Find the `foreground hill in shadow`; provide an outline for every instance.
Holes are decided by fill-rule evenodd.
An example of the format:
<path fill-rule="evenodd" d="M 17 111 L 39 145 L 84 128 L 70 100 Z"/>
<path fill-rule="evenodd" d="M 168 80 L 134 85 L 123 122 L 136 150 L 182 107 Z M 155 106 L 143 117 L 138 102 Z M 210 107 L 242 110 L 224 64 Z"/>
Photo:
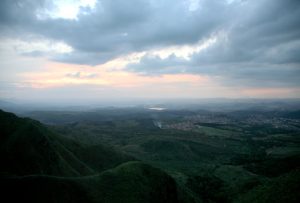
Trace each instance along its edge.
<path fill-rule="evenodd" d="M 26 118 L 20 118 L 10 113 L 0 111 L 0 129 L 1 133 L 0 142 L 0 159 L 1 165 L 0 174 L 1 196 L 2 200 L 10 200 L 7 202 L 178 202 L 176 184 L 174 180 L 163 171 L 142 163 L 127 155 L 112 148 L 100 144 L 94 145 L 83 144 L 60 136 L 54 133 L 40 123 L 36 121 Z"/>
<path fill-rule="evenodd" d="M 107 202 L 111 203 L 126 202 L 136 203 L 143 202 L 162 202 L 179 202 L 178 200 L 175 181 L 169 176 L 160 170 L 136 161 L 134 162 L 128 162 L 117 167 L 92 176 L 72 177 L 61 177 L 41 175 L 34 175 L 18 177 L 5 177 L 1 179 L 2 189 L 3 194 L 2 195 L 3 200 L 9 200 L 9 202 L 96 202 Z"/>
<path fill-rule="evenodd" d="M 100 144 L 94 145 L 85 145 L 66 138 L 61 137 L 47 129 L 47 128 L 37 121 L 26 118 L 19 118 L 13 114 L 0 111 L 0 117 L 1 143 L 0 156 L 2 165 L 1 169 L 1 173 L 5 173 L 9 175 L 21 175 L 42 174 L 60 176 L 72 176 L 91 175 L 95 173 L 118 165 L 119 164 L 133 159 L 133 158 L 120 152 L 118 152 L 113 149 Z"/>

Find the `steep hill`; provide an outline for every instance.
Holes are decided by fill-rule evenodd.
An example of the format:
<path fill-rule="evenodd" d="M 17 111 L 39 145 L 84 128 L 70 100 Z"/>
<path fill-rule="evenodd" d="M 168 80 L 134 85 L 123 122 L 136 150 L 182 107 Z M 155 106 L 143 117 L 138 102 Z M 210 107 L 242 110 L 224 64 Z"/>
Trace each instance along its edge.
<path fill-rule="evenodd" d="M 174 203 L 178 202 L 177 191 L 175 181 L 169 176 L 160 170 L 137 161 L 133 162 L 127 162 L 117 167 L 103 172 L 97 175 L 91 176 L 86 176 L 74 178 L 70 177 L 57 177 L 53 176 L 37 175 L 17 177 L 10 177 L 2 178 L 1 180 L 2 196 L 3 200 L 11 200 L 8 202 L 62 202 L 102 202 L 117 203 L 122 202 L 135 203 L 159 203 L 170 202 Z"/>
<path fill-rule="evenodd" d="M 131 161 L 133 158 L 112 148 L 98 144 L 96 145 L 90 145 L 79 143 L 54 133 L 45 126 L 38 122 L 27 118 L 20 118 L 12 114 L 0 110 L 0 160 L 1 164 L 0 173 L 0 193 L 2 200 L 9 200 L 9 202 L 178 202 L 176 184 L 172 178 L 162 171 L 137 161 Z"/>
<path fill-rule="evenodd" d="M 42 174 L 60 176 L 70 176 L 91 175 L 95 173 L 115 166 L 119 164 L 134 159 L 124 154 L 116 151 L 111 148 L 99 144 L 94 146 L 86 145 L 72 141 L 74 140 L 61 137 L 49 130 L 39 122 L 26 118 L 19 118 L 13 114 L 0 111 L 0 129 L 1 133 L 0 142 L 0 159 L 3 167 L 0 168 L 1 173 L 13 175 L 21 175 Z"/>

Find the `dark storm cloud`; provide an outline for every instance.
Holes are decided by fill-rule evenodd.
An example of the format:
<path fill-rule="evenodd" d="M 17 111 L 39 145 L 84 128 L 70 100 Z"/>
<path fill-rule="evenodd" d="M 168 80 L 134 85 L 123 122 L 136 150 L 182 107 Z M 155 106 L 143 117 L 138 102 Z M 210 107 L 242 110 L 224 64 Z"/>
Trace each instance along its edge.
<path fill-rule="evenodd" d="M 217 42 L 204 50 L 191 55 L 189 60 L 182 61 L 182 58 L 162 59 L 154 57 L 150 60 L 141 59 L 140 63 L 130 64 L 127 67 L 128 70 L 137 72 L 143 74 L 171 74 L 183 72 L 204 74 L 216 76 L 220 76 L 226 84 L 254 86 L 300 86 L 300 2 L 295 0 L 283 1 L 266 1 L 246 1 L 235 10 L 236 19 L 224 20 L 225 24 L 217 35 Z M 155 63 L 160 63 L 160 69 L 156 68 Z M 180 63 L 176 62 L 180 59 Z"/>
<path fill-rule="evenodd" d="M 46 19 L 40 20 L 36 17 L 36 13 L 45 9 L 45 5 L 52 5 L 47 1 L 4 1 L 0 2 L 3 12 L 0 18 L 3 30 L 13 30 L 42 37 L 65 42 L 75 50 L 73 54 L 62 55 L 56 60 L 84 64 L 99 64 L 121 55 L 136 51 L 143 51 L 150 48 L 161 47 L 177 44 L 190 44 L 210 35 L 228 14 L 225 2 L 215 0 L 205 1 L 201 4 L 201 9 L 191 12 L 186 1 L 176 0 L 155 1 L 143 0 L 133 0 L 129 2 L 121 0 L 100 0 L 88 15 L 82 14 L 78 15 L 78 20 L 56 19 Z M 88 8 L 82 8 L 83 11 Z M 82 53 L 83 57 L 79 57 Z"/>
<path fill-rule="evenodd" d="M 232 3 L 219 0 L 201 0 L 198 9 L 190 11 L 188 1 L 176 0 L 131 0 L 130 2 L 122 0 L 99 0 L 94 9 L 82 8 L 77 20 L 59 19 L 38 19 L 36 14 L 52 7 L 51 1 L 45 0 L 22 1 L 18 0 L 2 0 L 0 4 L 0 10 L 1 34 L 23 39 L 44 38 L 64 42 L 73 48 L 74 52 L 53 56 L 52 60 L 78 64 L 84 64 L 95 65 L 104 63 L 119 56 L 138 51 L 146 51 L 150 49 L 178 45 L 191 45 L 211 37 L 216 37 L 218 41 L 203 51 L 192 53 L 189 60 L 171 55 L 165 59 L 155 56 L 145 55 L 139 63 L 129 64 L 127 70 L 147 75 L 185 72 L 195 74 L 204 74 L 221 77 L 225 83 L 242 83 L 253 86 L 257 85 L 278 86 L 299 86 L 300 34 L 300 0 L 237 0 Z"/>

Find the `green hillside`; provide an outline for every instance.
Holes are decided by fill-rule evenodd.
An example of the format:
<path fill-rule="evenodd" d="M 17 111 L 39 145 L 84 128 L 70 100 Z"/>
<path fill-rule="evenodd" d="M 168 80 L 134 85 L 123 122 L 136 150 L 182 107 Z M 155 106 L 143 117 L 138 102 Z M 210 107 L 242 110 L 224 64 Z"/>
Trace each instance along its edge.
<path fill-rule="evenodd" d="M 73 112 L 73 114 L 66 112 L 36 112 L 36 116 L 42 116 L 47 123 L 53 123 L 53 114 L 66 118 L 70 123 L 56 123 L 49 128 L 67 138 L 71 138 L 86 143 L 105 143 L 113 146 L 148 164 L 161 169 L 173 177 L 176 182 L 180 200 L 188 202 L 238 202 L 250 197 L 247 193 L 254 195 L 256 190 L 261 191 L 261 195 L 272 196 L 272 190 L 260 190 L 259 188 L 279 177 L 293 173 L 300 168 L 299 141 L 298 120 L 286 120 L 273 112 L 270 116 L 262 111 L 254 112 L 232 112 L 219 114 L 215 113 L 206 114 L 201 111 L 196 117 L 188 111 L 181 111 L 180 115 L 175 111 L 149 112 L 141 109 L 139 114 L 133 115 L 134 111 L 127 114 L 113 112 L 114 118 L 105 116 L 110 115 L 109 110 L 104 109 L 91 112 Z M 286 190 L 286 196 L 292 197 L 294 193 Z M 93 114 L 94 116 L 90 118 L 86 114 Z M 159 121 L 163 127 L 156 126 Z M 299 184 L 300 178 L 294 180 Z M 208 122 L 197 122 L 201 119 Z M 263 122 L 272 122 L 267 125 Z M 256 120 L 261 118 L 261 123 Z M 284 180 L 279 178 L 279 182 Z"/>
<path fill-rule="evenodd" d="M 142 202 L 178 202 L 182 203 L 221 202 L 298 202 L 300 198 L 298 194 L 300 178 L 299 173 L 299 136 L 298 132 L 275 133 L 271 127 L 265 127 L 268 133 L 258 135 L 247 125 L 242 124 L 210 125 L 210 127 L 194 125 L 190 125 L 188 120 L 183 125 L 184 117 L 174 120 L 173 116 L 163 115 L 166 123 L 174 124 L 188 129 L 166 128 L 158 128 L 150 117 L 145 119 L 145 115 L 120 115 L 113 119 L 105 120 L 106 114 L 99 113 L 94 115 L 103 119 L 97 122 L 85 120 L 61 125 L 47 126 L 37 121 L 27 118 L 20 118 L 10 113 L 0 111 L 0 160 L 1 164 L 0 175 L 1 198 L 8 199 L 12 202 L 113 202 Z M 64 117 L 63 113 L 56 116 Z"/>
<path fill-rule="evenodd" d="M 60 177 L 40 175 L 35 175 L 19 177 L 7 177 L 1 179 L 3 199 L 8 199 L 12 202 L 97 202 L 107 202 L 111 203 L 126 202 L 134 203 L 147 202 L 151 203 L 178 202 L 177 191 L 175 181 L 169 176 L 160 170 L 137 161 L 133 162 L 127 162 L 117 167 L 103 172 L 97 175 L 91 176 L 84 176 L 75 178 L 69 177 Z"/>
<path fill-rule="evenodd" d="M 128 202 L 132 203 L 147 202 L 159 203 L 170 202 L 178 203 L 176 186 L 175 181 L 165 173 L 160 170 L 143 163 L 135 161 L 136 162 L 128 162 L 110 170 L 105 171 L 96 177 L 87 177 L 83 180 L 86 187 L 88 188 L 89 194 L 96 202 L 111 202 L 109 203 Z"/>
<path fill-rule="evenodd" d="M 1 167 L 0 174 L 1 199 L 11 202 L 154 202 L 178 202 L 176 183 L 169 175 L 162 171 L 137 161 L 129 161 L 135 159 L 110 147 L 99 144 L 94 145 L 82 144 L 71 139 L 59 136 L 38 122 L 27 118 L 19 118 L 13 114 L 2 111 L 0 111 L 0 129 L 1 133 L 0 156 Z"/>
<path fill-rule="evenodd" d="M 15 175 L 21 175 L 42 174 L 60 176 L 71 176 L 90 175 L 95 173 L 115 166 L 119 164 L 134 159 L 126 155 L 104 146 L 100 144 L 94 145 L 86 145 L 72 141 L 74 140 L 61 137 L 59 135 L 55 134 L 38 122 L 27 118 L 19 118 L 12 114 L 1 111 L 0 114 L 0 120 L 1 140 L 0 157 L 4 167 L 1 167 L 1 173 Z"/>

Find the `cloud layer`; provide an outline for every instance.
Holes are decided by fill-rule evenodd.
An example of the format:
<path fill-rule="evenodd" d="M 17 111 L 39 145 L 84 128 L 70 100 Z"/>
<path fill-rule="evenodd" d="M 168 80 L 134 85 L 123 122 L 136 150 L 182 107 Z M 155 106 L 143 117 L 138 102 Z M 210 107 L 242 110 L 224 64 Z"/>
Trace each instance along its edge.
<path fill-rule="evenodd" d="M 274 87 L 300 87 L 300 0 L 236 0 L 232 1 L 212 0 L 187 1 L 177 0 L 133 0 L 129 1 L 119 0 L 98 0 L 93 8 L 87 6 L 81 7 L 76 19 L 51 18 L 45 14 L 55 8 L 55 2 L 47 0 L 1 0 L 0 5 L 0 28 L 1 38 L 12 38 L 24 41 L 45 40 L 61 43 L 69 47 L 73 51 L 52 53 L 45 51 L 39 51 L 38 56 L 44 55 L 55 61 L 66 63 L 93 65 L 103 64 L 109 61 L 133 53 L 146 52 L 137 62 L 128 64 L 125 68 L 126 71 L 147 75 L 177 74 L 181 73 L 202 74 L 217 78 L 220 83 L 230 85 Z M 186 58 L 172 52 L 166 57 L 151 53 L 157 49 L 163 50 L 172 47 L 191 46 L 207 42 L 212 38 L 216 40 L 203 49 L 193 49 Z M 29 50 L 26 52 L 22 54 L 36 56 L 37 52 Z"/>

